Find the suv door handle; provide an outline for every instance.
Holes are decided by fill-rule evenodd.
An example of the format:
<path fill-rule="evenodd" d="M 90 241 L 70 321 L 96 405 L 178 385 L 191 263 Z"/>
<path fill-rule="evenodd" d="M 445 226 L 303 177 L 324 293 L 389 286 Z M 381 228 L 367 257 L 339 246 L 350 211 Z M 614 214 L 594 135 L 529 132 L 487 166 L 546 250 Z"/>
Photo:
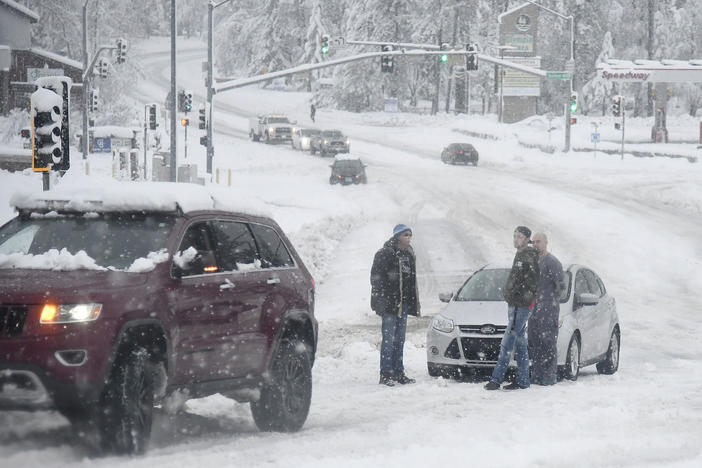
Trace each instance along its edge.
<path fill-rule="evenodd" d="M 227 280 L 226 278 L 224 283 L 220 284 L 219 289 L 222 290 L 234 289 L 235 288 L 235 284 L 228 279 Z"/>
<path fill-rule="evenodd" d="M 280 282 L 280 278 L 270 278 L 267 280 L 267 284 L 279 284 Z"/>

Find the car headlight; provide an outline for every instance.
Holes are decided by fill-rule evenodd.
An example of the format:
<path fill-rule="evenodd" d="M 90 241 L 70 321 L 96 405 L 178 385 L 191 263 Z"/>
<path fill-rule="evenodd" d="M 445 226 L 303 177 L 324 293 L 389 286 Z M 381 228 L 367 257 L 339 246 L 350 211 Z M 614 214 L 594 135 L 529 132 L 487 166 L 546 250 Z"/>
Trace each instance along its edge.
<path fill-rule="evenodd" d="M 448 333 L 452 332 L 454 328 L 454 324 L 453 320 L 444 317 L 440 315 L 436 315 L 432 320 L 431 324 L 434 329 L 441 332 Z"/>
<path fill-rule="evenodd" d="M 84 303 L 82 304 L 65 304 L 61 305 L 49 304 L 45 304 L 41 312 L 40 319 L 40 323 L 47 324 L 72 323 L 94 321 L 99 317 L 102 308 L 102 304 L 94 303 Z"/>
<path fill-rule="evenodd" d="M 350 140 L 348 139 L 346 139 L 346 145 L 349 145 L 350 144 Z"/>
<path fill-rule="evenodd" d="M 273 134 L 275 131 L 275 129 L 273 128 L 269 128 L 268 130 L 269 134 Z"/>

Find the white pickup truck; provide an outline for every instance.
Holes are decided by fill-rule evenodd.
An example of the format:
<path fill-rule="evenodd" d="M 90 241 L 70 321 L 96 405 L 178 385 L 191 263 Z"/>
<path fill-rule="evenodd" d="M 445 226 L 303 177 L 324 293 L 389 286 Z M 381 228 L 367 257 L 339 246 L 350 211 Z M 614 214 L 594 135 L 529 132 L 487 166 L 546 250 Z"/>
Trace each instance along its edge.
<path fill-rule="evenodd" d="M 284 115 L 262 115 L 250 119 L 249 128 L 250 128 L 249 135 L 252 141 L 265 141 L 266 143 L 281 142 L 290 142 L 292 138 L 293 128 L 294 122 L 292 122 Z"/>

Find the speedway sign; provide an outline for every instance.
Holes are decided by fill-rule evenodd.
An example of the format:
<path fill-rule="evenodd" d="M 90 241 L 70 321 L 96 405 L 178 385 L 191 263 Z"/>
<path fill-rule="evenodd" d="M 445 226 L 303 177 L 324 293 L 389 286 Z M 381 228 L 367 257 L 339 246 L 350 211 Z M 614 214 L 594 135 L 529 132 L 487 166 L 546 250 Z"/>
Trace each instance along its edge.
<path fill-rule="evenodd" d="M 598 63 L 597 68 L 597 73 L 601 79 L 611 82 L 653 83 L 658 82 L 702 82 L 702 61 L 698 60 L 685 61 L 669 60 L 658 61 L 642 60 L 633 61 L 611 60 L 606 63 Z"/>

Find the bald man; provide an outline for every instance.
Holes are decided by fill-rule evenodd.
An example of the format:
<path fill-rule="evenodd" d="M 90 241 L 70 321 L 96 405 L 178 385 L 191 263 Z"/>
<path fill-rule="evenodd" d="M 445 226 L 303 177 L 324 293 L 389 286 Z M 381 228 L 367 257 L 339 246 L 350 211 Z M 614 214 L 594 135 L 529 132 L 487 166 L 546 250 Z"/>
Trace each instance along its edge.
<path fill-rule="evenodd" d="M 533 237 L 533 245 L 539 254 L 539 279 L 535 307 L 528 321 L 528 334 L 529 354 L 532 359 L 532 371 L 531 382 L 539 385 L 554 385 L 557 380 L 557 347 L 560 294 L 563 287 L 563 270 L 560 262 L 555 256 L 548 252 L 548 237 L 542 232 L 537 232 Z"/>

